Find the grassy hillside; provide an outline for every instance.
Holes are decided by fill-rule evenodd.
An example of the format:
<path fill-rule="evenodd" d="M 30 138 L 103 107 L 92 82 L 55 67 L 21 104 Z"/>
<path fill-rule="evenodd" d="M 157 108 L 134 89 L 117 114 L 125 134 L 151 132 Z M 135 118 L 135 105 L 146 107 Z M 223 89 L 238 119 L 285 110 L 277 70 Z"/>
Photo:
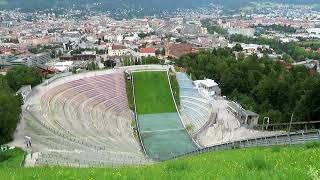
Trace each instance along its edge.
<path fill-rule="evenodd" d="M 153 165 L 141 167 L 126 167 L 114 169 L 110 168 L 85 168 L 81 169 L 75 168 L 48 167 L 38 168 L 8 168 L 0 165 L 0 177 L 7 180 L 12 179 L 103 179 L 192 179 L 226 179 L 230 180 L 235 179 L 282 179 L 295 180 L 312 179 L 320 174 L 316 171 L 320 169 L 320 149 L 319 144 L 313 145 L 308 145 L 285 147 L 259 148 L 243 149 L 213 152 L 169 161 Z"/>
<path fill-rule="evenodd" d="M 164 113 L 169 112 L 176 112 L 175 106 L 173 102 L 172 97 L 170 90 L 166 72 L 137 72 L 133 74 L 134 78 L 134 82 L 135 90 L 136 101 L 137 113 L 141 115 L 142 114 Z"/>

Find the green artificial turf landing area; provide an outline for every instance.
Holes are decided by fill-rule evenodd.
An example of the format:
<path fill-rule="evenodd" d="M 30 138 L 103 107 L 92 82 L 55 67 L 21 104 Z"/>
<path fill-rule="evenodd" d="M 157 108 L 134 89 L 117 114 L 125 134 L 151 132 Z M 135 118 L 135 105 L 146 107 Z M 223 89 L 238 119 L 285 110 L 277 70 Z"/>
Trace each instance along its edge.
<path fill-rule="evenodd" d="M 167 74 L 167 72 L 163 71 L 156 72 L 153 71 L 149 72 L 137 72 L 133 73 L 134 85 L 135 90 L 136 106 L 141 137 L 146 153 L 153 159 L 163 160 L 192 151 L 197 149 L 197 148 L 188 134 L 180 120 L 179 116 L 176 110 L 170 89 Z"/>

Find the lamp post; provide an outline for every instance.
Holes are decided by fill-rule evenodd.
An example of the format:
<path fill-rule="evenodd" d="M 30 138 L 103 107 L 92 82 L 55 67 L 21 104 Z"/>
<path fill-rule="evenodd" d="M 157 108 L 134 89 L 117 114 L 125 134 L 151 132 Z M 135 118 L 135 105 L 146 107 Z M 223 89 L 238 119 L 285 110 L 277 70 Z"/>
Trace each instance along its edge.
<path fill-rule="evenodd" d="M 268 126 L 270 122 L 270 117 L 264 117 L 263 120 L 262 130 L 264 131 L 265 120 L 267 120 L 267 124 L 266 127 L 268 127 Z M 268 128 L 266 128 L 266 129 L 267 129 Z"/>

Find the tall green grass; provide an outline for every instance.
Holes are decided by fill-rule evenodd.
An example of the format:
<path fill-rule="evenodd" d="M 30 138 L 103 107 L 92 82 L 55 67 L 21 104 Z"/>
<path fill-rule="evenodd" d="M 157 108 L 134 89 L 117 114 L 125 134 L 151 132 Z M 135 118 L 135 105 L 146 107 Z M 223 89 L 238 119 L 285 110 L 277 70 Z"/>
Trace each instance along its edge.
<path fill-rule="evenodd" d="M 305 144 L 300 146 L 293 146 L 279 147 L 276 151 L 274 147 L 266 148 L 255 148 L 230 150 L 213 152 L 176 159 L 152 165 L 136 167 L 106 168 L 75 168 L 57 167 L 19 168 L 19 161 L 16 161 L 17 166 L 8 167 L 3 165 L 4 162 L 0 163 L 0 177 L 5 180 L 16 179 L 43 179 L 47 180 L 66 179 L 86 180 L 93 179 L 135 179 L 139 180 L 166 179 L 180 179 L 184 180 L 195 179 L 211 179 L 237 180 L 241 179 L 248 180 L 272 179 L 287 180 L 307 180 L 319 178 L 320 162 L 320 147 L 307 148 Z"/>

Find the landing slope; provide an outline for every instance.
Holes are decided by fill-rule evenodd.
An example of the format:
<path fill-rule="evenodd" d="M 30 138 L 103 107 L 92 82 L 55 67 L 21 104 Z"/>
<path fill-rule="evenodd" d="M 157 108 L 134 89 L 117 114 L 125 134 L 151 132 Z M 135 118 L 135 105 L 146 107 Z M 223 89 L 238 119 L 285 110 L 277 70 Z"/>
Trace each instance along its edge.
<path fill-rule="evenodd" d="M 167 72 L 164 71 L 158 72 L 151 71 L 153 72 L 135 72 L 133 75 L 137 110 L 140 134 L 146 151 L 149 156 L 154 159 L 164 160 L 174 156 L 186 153 L 196 149 L 196 148 L 183 126 L 175 107 L 168 82 Z"/>
<path fill-rule="evenodd" d="M 136 99 L 137 113 L 140 114 L 150 114 L 159 113 L 176 112 L 175 106 L 172 100 L 172 96 L 171 96 L 166 72 L 154 72 L 138 72 L 134 73 L 134 77 L 135 81 L 134 82 Z"/>

